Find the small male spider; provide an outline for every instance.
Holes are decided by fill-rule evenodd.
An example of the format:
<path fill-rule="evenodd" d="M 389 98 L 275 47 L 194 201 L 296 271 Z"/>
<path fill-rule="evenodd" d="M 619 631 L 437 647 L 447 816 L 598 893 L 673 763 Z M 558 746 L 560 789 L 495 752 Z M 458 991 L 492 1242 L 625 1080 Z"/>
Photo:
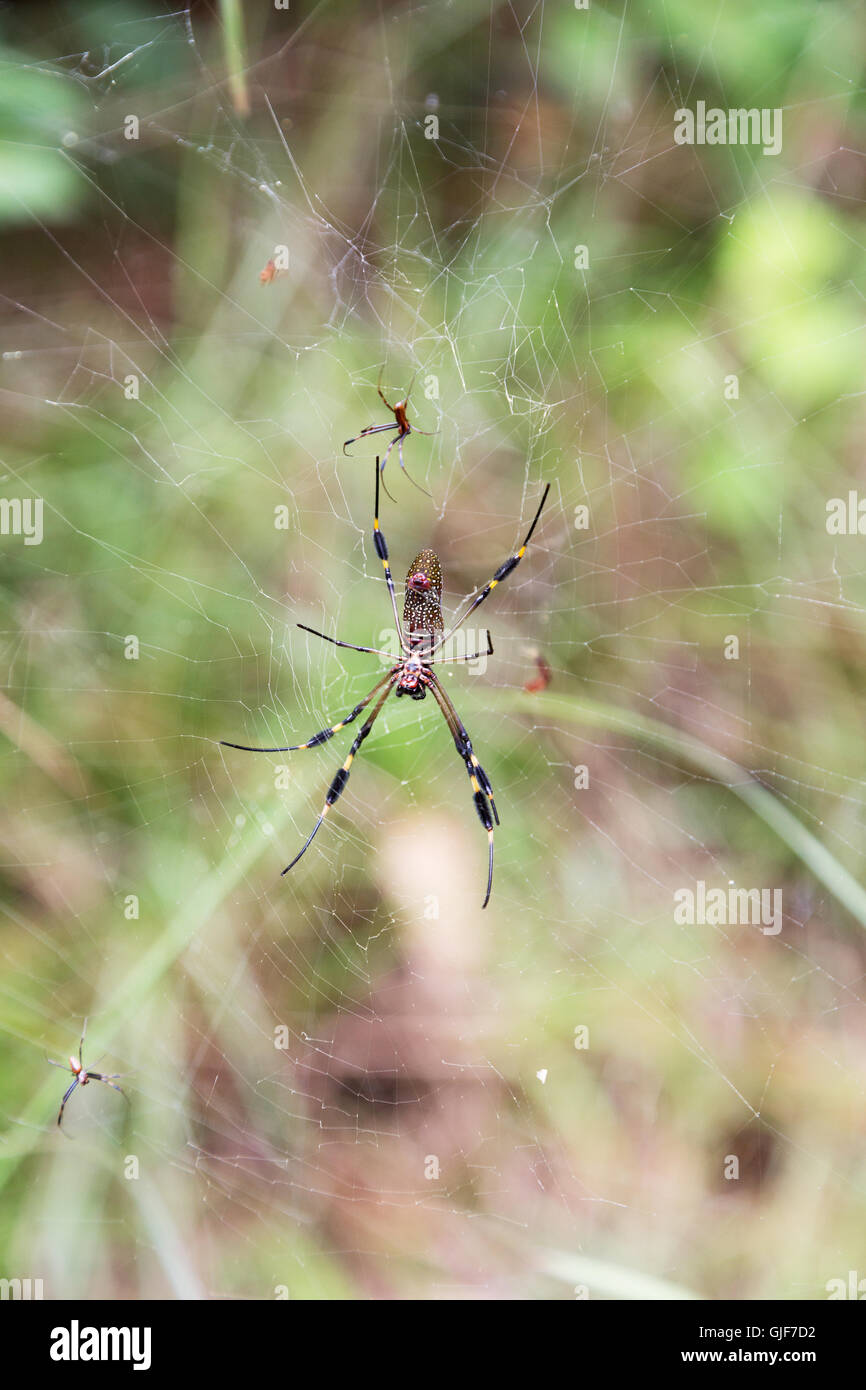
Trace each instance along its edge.
<path fill-rule="evenodd" d="M 499 821 L 490 780 L 475 755 L 471 740 L 433 667 L 446 662 L 475 660 L 494 651 L 488 629 L 486 653 L 443 657 L 440 650 L 468 617 L 519 564 L 537 525 L 551 486 L 548 482 L 534 518 L 521 547 L 505 561 L 473 599 L 461 617 L 445 633 L 441 607 L 442 573 L 439 557 L 430 549 L 422 550 L 411 563 L 407 575 L 402 627 L 399 616 L 386 542 L 379 523 L 379 461 L 377 457 L 373 541 L 384 570 L 402 654 L 373 689 L 344 719 L 317 733 L 302 745 L 274 748 L 260 748 L 221 741 L 224 746 L 251 752 L 278 753 L 320 746 L 352 721 L 377 697 L 372 710 L 351 745 L 348 756 L 330 784 L 323 809 L 307 841 L 282 874 L 291 870 L 308 848 L 330 810 L 345 789 L 354 758 L 391 692 L 421 701 L 430 689 L 445 719 L 467 771 L 478 816 L 488 833 L 489 847 L 487 887 L 482 907 L 486 907 L 491 895 L 493 872 L 493 830 Z M 339 640 L 299 623 L 298 627 L 337 646 L 388 657 L 388 652 Z"/>
<path fill-rule="evenodd" d="M 395 442 L 398 447 L 398 455 L 400 466 L 407 478 L 426 495 L 431 495 L 409 476 L 404 464 L 402 444 L 404 439 L 413 432 L 427 436 L 437 433 L 420 430 L 410 424 L 407 415 L 407 407 L 417 372 L 413 376 L 409 389 L 404 399 L 392 405 L 385 396 L 382 390 L 382 372 L 380 372 L 377 388 L 379 396 L 385 405 L 394 415 L 395 419 L 394 423 L 370 426 L 361 431 L 359 435 L 346 441 L 343 446 L 344 455 L 349 445 L 370 435 L 393 430 L 399 431 L 387 447 L 381 466 L 382 475 Z M 394 500 L 385 483 L 383 478 L 382 485 L 387 495 Z"/>
<path fill-rule="evenodd" d="M 99 1081 L 110 1086 L 121 1094 L 129 1105 L 128 1098 L 123 1090 L 114 1084 L 115 1080 L 120 1078 L 124 1074 L 115 1074 L 107 1075 L 83 1068 L 82 1051 L 86 1033 L 87 1020 L 85 1017 L 79 1048 L 78 1058 L 70 1056 L 68 1065 L 48 1058 L 50 1064 L 71 1072 L 74 1078 L 63 1097 L 57 1119 L 57 1126 L 61 1126 L 65 1105 L 78 1085 L 85 1085 L 92 1081 Z"/>

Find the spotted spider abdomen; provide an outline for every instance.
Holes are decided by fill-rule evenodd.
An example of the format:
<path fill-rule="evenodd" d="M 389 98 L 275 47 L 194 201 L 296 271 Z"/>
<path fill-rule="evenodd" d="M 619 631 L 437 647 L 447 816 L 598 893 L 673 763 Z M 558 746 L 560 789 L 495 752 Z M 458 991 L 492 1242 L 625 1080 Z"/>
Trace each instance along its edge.
<path fill-rule="evenodd" d="M 443 633 L 443 621 L 441 607 L 442 575 L 441 565 L 438 557 L 434 551 L 427 549 L 421 551 L 413 560 L 406 577 L 406 590 L 403 613 L 403 619 L 409 634 L 426 634 L 435 639 Z"/>

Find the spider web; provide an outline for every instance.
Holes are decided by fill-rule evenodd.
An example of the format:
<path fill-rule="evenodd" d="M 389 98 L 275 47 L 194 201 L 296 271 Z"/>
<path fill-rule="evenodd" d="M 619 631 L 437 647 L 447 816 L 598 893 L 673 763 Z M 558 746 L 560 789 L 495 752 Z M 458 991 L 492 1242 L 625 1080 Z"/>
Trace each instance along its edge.
<path fill-rule="evenodd" d="M 857 718 L 864 610 L 859 539 L 826 534 L 825 500 L 849 491 L 862 394 L 863 158 L 856 148 L 856 46 L 845 6 L 749 8 L 729 0 L 701 17 L 679 3 L 626 7 L 593 3 L 585 12 L 560 4 L 245 8 L 242 54 L 209 8 L 69 11 L 42 28 L 21 17 L 7 51 L 9 162 L 4 167 L 4 496 L 43 499 L 43 543 L 4 536 L 4 785 L 6 1166 L 16 1211 L 1 1270 L 44 1277 L 52 1297 L 628 1297 L 648 1290 L 668 1296 L 816 1298 L 862 1259 L 862 1165 L 850 1131 L 863 1109 L 862 762 Z M 493 900 L 482 914 L 487 848 L 461 761 L 434 702 L 389 701 L 354 764 L 346 791 L 293 873 L 280 877 L 308 834 L 360 721 L 313 752 L 253 756 L 219 743 L 297 744 L 345 716 L 382 675 L 378 658 L 340 651 L 297 629 L 298 621 L 363 646 L 394 641 L 387 593 L 371 540 L 374 456 L 391 437 L 342 442 L 389 415 L 376 393 L 395 402 L 413 382 L 405 477 L 392 450 L 381 517 L 398 586 L 415 552 L 431 544 L 442 558 L 450 616 L 520 544 L 548 480 L 552 493 L 522 564 L 469 621 L 465 652 L 493 637 L 495 654 L 442 675 L 493 784 L 500 815 Z M 717 106 L 783 108 L 784 152 L 676 146 L 673 113 L 703 97 Z M 781 891 L 783 928 L 676 922 L 673 894 L 701 882 Z M 91 1067 L 104 1049 L 133 1102 L 79 1088 L 67 1109 L 68 1147 L 52 1130 L 56 1072 L 43 1084 L 41 1051 L 73 1052 L 86 1014 Z"/>

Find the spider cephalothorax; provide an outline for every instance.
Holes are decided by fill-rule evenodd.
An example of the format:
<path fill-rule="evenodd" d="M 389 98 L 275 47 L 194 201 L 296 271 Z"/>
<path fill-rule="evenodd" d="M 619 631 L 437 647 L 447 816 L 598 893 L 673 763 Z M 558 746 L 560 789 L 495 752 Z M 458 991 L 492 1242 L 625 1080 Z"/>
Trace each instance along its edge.
<path fill-rule="evenodd" d="M 441 649 L 467 618 L 516 567 L 524 555 L 549 492 L 548 483 L 524 542 L 499 568 L 446 633 L 441 610 L 442 572 L 438 556 L 430 549 L 420 551 L 407 572 L 403 619 L 400 623 L 387 546 L 379 524 L 379 462 L 377 458 L 373 541 L 384 568 L 401 654 L 371 691 L 343 720 L 317 733 L 303 745 L 274 748 L 261 748 L 225 743 L 229 747 L 258 752 L 279 753 L 313 747 L 327 741 L 353 720 L 375 699 L 372 709 L 352 743 L 345 761 L 332 779 L 321 814 L 304 845 L 283 873 L 293 868 L 309 846 L 330 809 L 345 789 L 353 760 L 392 690 L 397 698 L 407 694 L 414 700 L 424 699 L 429 689 L 448 724 L 456 749 L 468 772 L 476 812 L 488 834 L 489 846 L 487 888 L 482 907 L 486 907 L 492 890 L 494 824 L 500 824 L 490 780 L 476 757 L 470 737 L 433 667 L 447 662 L 476 660 L 482 652 L 443 657 Z M 341 647 L 388 657 L 384 650 L 350 644 L 299 624 L 301 628 Z M 487 631 L 487 655 L 493 654 L 493 645 Z"/>
<path fill-rule="evenodd" d="M 418 655 L 411 655 L 398 664 L 395 670 L 397 677 L 394 694 L 398 697 L 408 694 L 415 700 L 425 699 L 428 679 L 425 673 L 424 661 Z"/>

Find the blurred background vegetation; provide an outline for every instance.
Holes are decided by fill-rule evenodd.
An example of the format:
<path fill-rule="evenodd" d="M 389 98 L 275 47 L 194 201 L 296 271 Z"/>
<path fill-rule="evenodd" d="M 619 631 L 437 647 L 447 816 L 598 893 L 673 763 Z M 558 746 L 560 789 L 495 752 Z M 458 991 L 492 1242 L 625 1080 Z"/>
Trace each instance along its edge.
<path fill-rule="evenodd" d="M 0 1276 L 43 1277 L 47 1297 L 575 1297 L 825 1298 L 827 1280 L 865 1269 L 863 824 L 864 540 L 827 535 L 825 502 L 862 485 L 865 162 L 859 6 L 834 0 L 540 4 L 297 3 L 285 11 L 262 5 L 37 4 L 3 12 L 0 128 L 3 496 L 44 499 L 43 544 L 2 536 L 2 989 L 0 993 Z M 481 914 L 487 848 L 451 738 L 431 703 L 392 702 L 356 762 L 346 795 L 292 875 L 279 875 L 309 831 L 350 738 L 280 760 L 221 749 L 218 741 L 295 743 L 345 714 L 371 687 L 379 666 L 297 632 L 298 620 L 358 643 L 381 641 L 389 611 L 370 537 L 373 447 L 341 442 L 384 414 L 375 392 L 380 369 L 393 400 L 417 370 L 413 419 L 436 435 L 407 442 L 408 483 L 392 455 L 383 521 L 397 575 L 427 543 L 442 555 L 450 611 L 511 552 L 549 479 L 552 497 L 524 563 L 482 610 L 497 648 L 484 673 L 448 677 L 502 812 L 493 900 Z M 698 881 L 784 890 L 784 930 L 674 924 L 673 893 Z M 783 151 L 674 144 L 674 110 L 707 105 L 784 109 Z M 56 1133 L 63 1077 L 43 1060 L 72 1053 L 89 1015 L 87 1063 L 123 1073 L 131 1107 L 102 1086 L 76 1092 Z M 527 694 L 539 650 L 553 672 L 548 690 Z M 284 244 L 290 267 L 266 285 L 259 274 Z"/>

